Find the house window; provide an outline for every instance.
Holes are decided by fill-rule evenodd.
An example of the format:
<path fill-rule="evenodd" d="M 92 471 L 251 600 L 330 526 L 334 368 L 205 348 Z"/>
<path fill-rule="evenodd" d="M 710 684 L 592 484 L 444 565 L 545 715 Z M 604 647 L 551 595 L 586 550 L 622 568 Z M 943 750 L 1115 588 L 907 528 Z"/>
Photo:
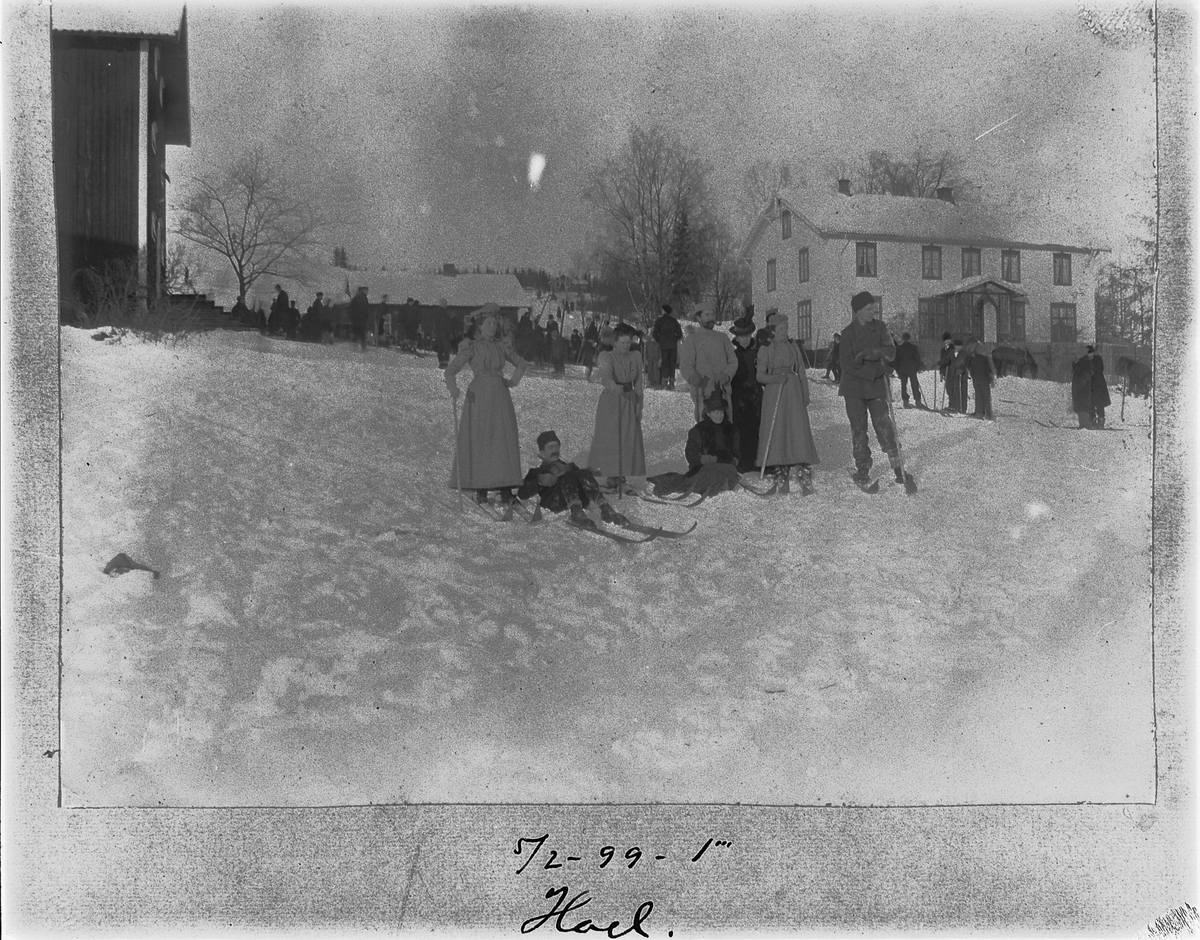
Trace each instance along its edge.
<path fill-rule="evenodd" d="M 1069 253 L 1055 253 L 1053 256 L 1053 285 L 1066 286 L 1072 285 L 1071 256 Z"/>
<path fill-rule="evenodd" d="M 918 299 L 918 337 L 924 340 L 932 340 L 939 339 L 943 333 L 949 329 L 949 306 L 946 298 L 933 297 Z"/>
<path fill-rule="evenodd" d="M 998 311 L 997 320 L 997 341 L 1003 343 L 1026 343 L 1025 322 L 1026 301 L 1013 299 L 1006 305 L 1002 305 Z"/>
<path fill-rule="evenodd" d="M 799 250 L 798 257 L 798 283 L 807 283 L 810 277 L 809 270 L 809 250 L 806 248 Z"/>
<path fill-rule="evenodd" d="M 941 246 L 922 246 L 922 278 L 929 280 L 940 280 L 942 276 Z"/>
<path fill-rule="evenodd" d="M 1002 250 L 1001 255 L 1001 278 L 1010 283 L 1016 284 L 1021 282 L 1020 255 L 1020 250 Z"/>
<path fill-rule="evenodd" d="M 766 288 L 768 292 L 776 291 L 776 259 L 772 258 L 767 260 L 766 269 Z"/>
<path fill-rule="evenodd" d="M 798 339 L 802 339 L 809 343 L 812 341 L 812 304 L 811 300 L 797 301 L 796 310 L 797 327 L 796 336 Z"/>
<path fill-rule="evenodd" d="M 784 209 L 781 213 L 781 235 L 782 239 L 788 239 L 792 236 L 791 212 Z"/>
<path fill-rule="evenodd" d="M 1050 307 L 1051 311 L 1051 342 L 1065 342 L 1072 343 L 1077 341 L 1076 314 L 1076 305 L 1072 303 L 1052 303 Z"/>
<path fill-rule="evenodd" d="M 856 277 L 877 277 L 876 243 L 868 242 L 858 242 L 856 250 Z"/>
<path fill-rule="evenodd" d="M 980 249 L 976 248 L 963 248 L 961 252 L 962 260 L 962 276 L 964 279 L 976 276 L 981 273 L 981 264 Z"/>

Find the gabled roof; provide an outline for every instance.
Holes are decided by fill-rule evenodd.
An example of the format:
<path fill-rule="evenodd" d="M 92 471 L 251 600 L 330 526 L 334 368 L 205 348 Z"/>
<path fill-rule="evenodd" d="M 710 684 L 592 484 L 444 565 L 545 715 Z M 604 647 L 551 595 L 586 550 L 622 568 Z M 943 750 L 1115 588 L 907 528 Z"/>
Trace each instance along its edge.
<path fill-rule="evenodd" d="M 1039 217 L 1023 216 L 1014 210 L 956 204 L 942 199 L 907 197 L 873 194 L 846 195 L 819 187 L 803 187 L 772 199 L 759 215 L 742 252 L 742 258 L 748 258 L 767 226 L 774 223 L 783 209 L 789 210 L 794 218 L 825 238 L 896 241 L 932 244 L 957 244 L 965 246 L 1024 248 L 1034 250 L 1057 250 L 1083 253 L 1106 250 L 1085 246 L 1081 234 L 1057 231 Z"/>
<path fill-rule="evenodd" d="M 54 3 L 51 14 L 52 31 L 55 36 L 70 40 L 77 37 L 111 37 L 119 39 L 153 39 L 159 41 L 162 47 L 161 64 L 164 80 L 162 136 L 164 144 L 190 146 L 191 140 L 187 15 L 186 8 L 170 4 L 159 6 L 148 4 L 121 7 L 108 3 Z"/>
<path fill-rule="evenodd" d="M 987 285 L 992 285 L 1002 291 L 1015 295 L 1024 296 L 1024 293 L 1019 286 L 992 275 L 977 275 L 970 278 L 963 280 L 946 290 L 938 292 L 935 296 L 946 296 L 971 291 Z"/>

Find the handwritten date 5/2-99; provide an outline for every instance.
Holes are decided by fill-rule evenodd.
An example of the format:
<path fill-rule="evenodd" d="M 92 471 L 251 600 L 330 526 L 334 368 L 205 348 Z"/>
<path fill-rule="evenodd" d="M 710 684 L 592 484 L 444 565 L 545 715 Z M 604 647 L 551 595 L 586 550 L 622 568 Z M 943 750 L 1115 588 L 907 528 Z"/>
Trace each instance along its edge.
<path fill-rule="evenodd" d="M 526 837 L 518 838 L 513 854 L 520 856 L 529 854 L 517 871 L 520 875 L 541 852 L 548 837 L 548 832 L 538 837 Z M 541 857 L 544 870 L 558 869 L 573 863 L 591 862 L 591 858 L 572 855 L 560 855 L 557 850 L 547 848 Z M 690 857 L 690 862 L 699 862 L 711 848 L 726 849 L 732 846 L 732 840 L 715 840 L 710 838 Z M 623 854 L 618 864 L 626 864 L 626 868 L 633 869 L 645 855 L 639 846 L 631 846 Z M 595 857 L 601 860 L 598 868 L 603 869 L 613 862 L 619 850 L 614 845 L 604 845 Z M 654 861 L 662 861 L 668 859 L 666 854 L 656 854 L 648 857 Z"/>

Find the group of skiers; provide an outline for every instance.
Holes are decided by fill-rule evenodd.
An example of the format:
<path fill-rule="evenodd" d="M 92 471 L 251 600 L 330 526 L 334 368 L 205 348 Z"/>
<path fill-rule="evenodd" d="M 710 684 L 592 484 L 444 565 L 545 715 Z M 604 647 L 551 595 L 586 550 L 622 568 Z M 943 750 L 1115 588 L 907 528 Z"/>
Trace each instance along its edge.
<path fill-rule="evenodd" d="M 558 433 L 548 429 L 537 437 L 541 464 L 522 474 L 516 415 L 510 390 L 518 386 L 530 364 L 517 351 L 510 322 L 490 303 L 467 315 L 467 336 L 444 370 L 445 383 L 455 404 L 456 446 L 448 485 L 461 491 L 474 491 L 476 502 L 487 505 L 489 492 L 496 491 L 508 517 L 518 500 L 537 497 L 540 508 L 570 512 L 575 524 L 594 529 L 585 510 L 597 505 L 603 521 L 623 525 L 629 522 L 608 503 L 608 493 L 650 495 L 629 487 L 628 478 L 646 476 L 642 428 L 646 368 L 641 353 L 633 349 L 639 330 L 625 322 L 604 330 L 593 372 L 602 389 L 596 409 L 593 434 L 585 467 L 563 461 Z M 755 329 L 753 307 L 731 326 L 734 339 L 715 329 L 715 314 L 703 311 L 698 328 L 678 345 L 679 367 L 692 395 L 695 421 L 683 448 L 688 471 L 650 476 L 656 498 L 681 493 L 708 496 L 743 485 L 739 475 L 760 468 L 772 478 L 772 491 L 787 492 L 794 477 L 805 494 L 812 492 L 812 467 L 820 463 L 808 418 L 810 395 L 806 359 L 799 344 L 788 337 L 789 317 L 772 313 L 765 328 Z M 866 489 L 872 464 L 867 425 L 869 419 L 898 482 L 913 484 L 903 468 L 891 415 L 886 379 L 897 350 L 880 318 L 880 301 L 864 290 L 851 299 L 852 321 L 841 333 L 839 395 L 843 397 L 851 430 L 856 483 Z M 457 375 L 469 365 L 472 375 L 459 419 Z M 673 319 L 667 304 L 663 314 Z"/>

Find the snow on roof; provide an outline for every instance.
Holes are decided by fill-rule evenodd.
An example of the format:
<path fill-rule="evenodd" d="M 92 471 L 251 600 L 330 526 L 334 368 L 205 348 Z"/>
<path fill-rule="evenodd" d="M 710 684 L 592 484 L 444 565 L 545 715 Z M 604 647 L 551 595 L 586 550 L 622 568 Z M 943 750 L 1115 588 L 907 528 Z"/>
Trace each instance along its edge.
<path fill-rule="evenodd" d="M 821 188 L 805 187 L 773 199 L 760 214 L 743 250 L 743 256 L 748 258 L 765 228 L 777 219 L 779 211 L 786 209 L 823 237 L 876 239 L 1066 250 L 1080 252 L 1103 250 L 1084 246 L 1086 240 L 1081 233 L 1064 231 L 1054 220 L 1049 225 L 1042 217 L 1009 208 L 957 204 L 943 199 L 870 194 L 847 195 Z"/>
<path fill-rule="evenodd" d="M 184 4 L 136 4 L 119 6 L 109 2 L 55 3 L 52 9 L 52 28 L 56 31 L 132 36 L 163 36 L 175 38 L 180 33 Z"/>
<path fill-rule="evenodd" d="M 305 310 L 318 290 L 335 303 L 346 303 L 359 286 L 367 286 L 369 301 L 377 304 L 386 293 L 389 303 L 403 304 L 410 296 L 425 305 L 438 305 L 444 300 L 449 307 L 478 307 L 490 301 L 502 307 L 531 307 L 535 302 L 534 294 L 524 289 L 514 274 L 462 274 L 452 277 L 429 273 L 400 271 L 351 271 L 328 264 L 312 266 L 292 276 L 261 276 L 247 294 L 247 303 L 252 309 L 258 302 L 266 309 L 275 296 L 275 284 L 281 284 L 300 309 Z M 226 264 L 214 276 L 205 278 L 196 288 L 227 308 L 237 301 L 237 287 Z"/>

